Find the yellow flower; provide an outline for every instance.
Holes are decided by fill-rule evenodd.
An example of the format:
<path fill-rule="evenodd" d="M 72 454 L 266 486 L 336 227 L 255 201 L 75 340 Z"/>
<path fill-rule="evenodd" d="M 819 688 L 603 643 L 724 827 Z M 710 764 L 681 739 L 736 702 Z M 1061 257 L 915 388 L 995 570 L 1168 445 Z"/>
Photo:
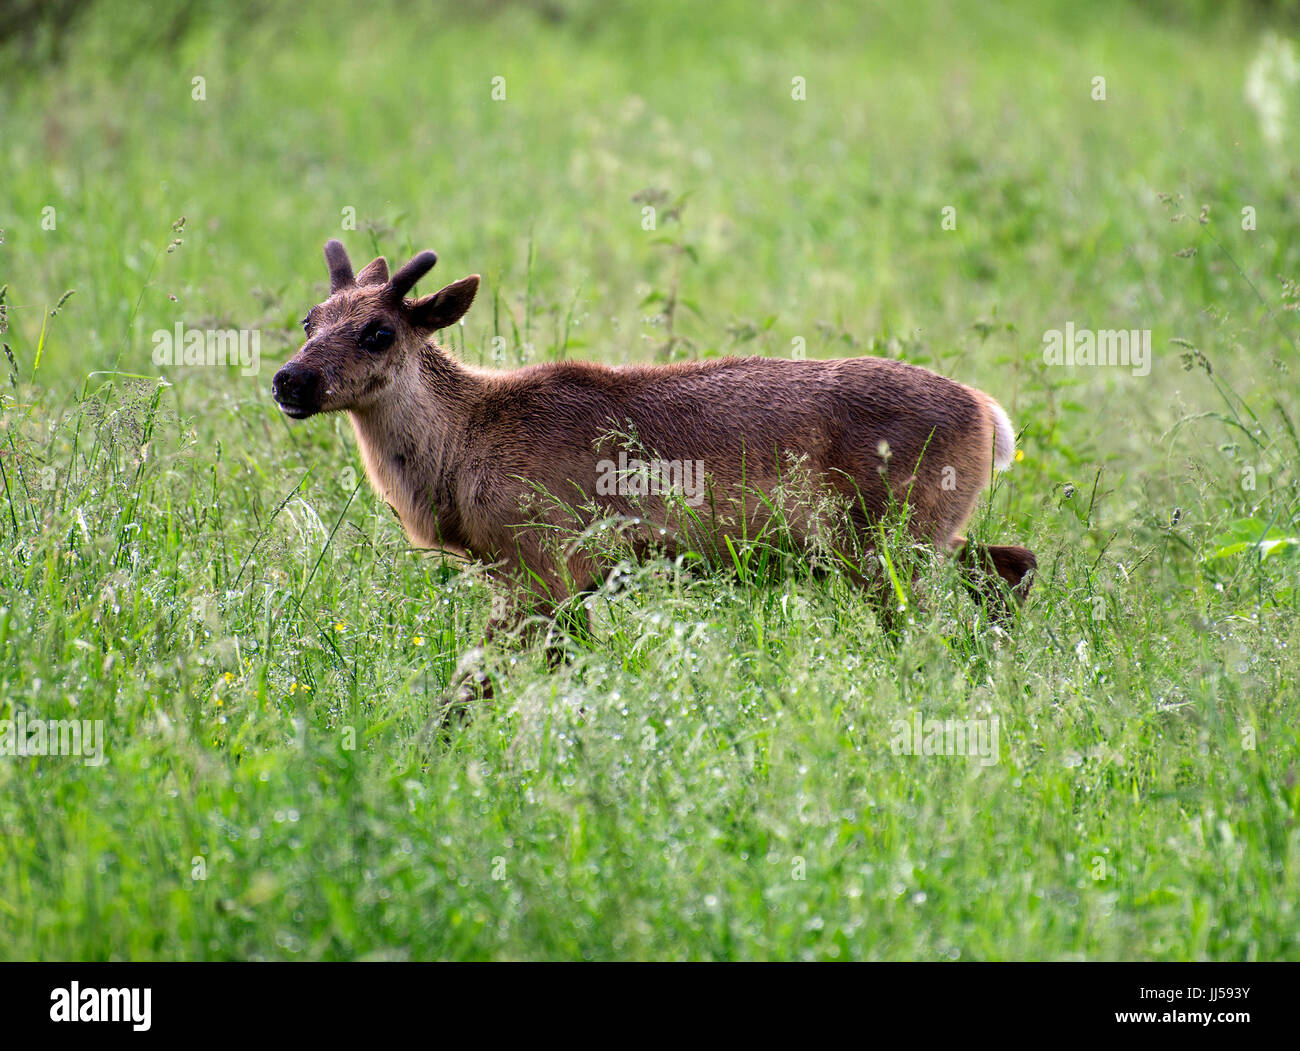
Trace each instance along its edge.
<path fill-rule="evenodd" d="M 424 643 L 424 637 L 418 635 L 412 637 L 412 641 L 414 645 L 423 647 Z"/>
<path fill-rule="evenodd" d="M 339 621 L 334 623 L 334 630 L 341 632 L 346 630 L 347 625 L 343 622 Z"/>
<path fill-rule="evenodd" d="M 1015 456 L 1015 462 L 1022 462 L 1025 458 L 1024 451 L 1021 449 L 1017 449 Z"/>
<path fill-rule="evenodd" d="M 232 673 L 227 672 L 223 674 L 223 678 L 226 683 L 230 683 L 234 681 L 234 677 Z"/>

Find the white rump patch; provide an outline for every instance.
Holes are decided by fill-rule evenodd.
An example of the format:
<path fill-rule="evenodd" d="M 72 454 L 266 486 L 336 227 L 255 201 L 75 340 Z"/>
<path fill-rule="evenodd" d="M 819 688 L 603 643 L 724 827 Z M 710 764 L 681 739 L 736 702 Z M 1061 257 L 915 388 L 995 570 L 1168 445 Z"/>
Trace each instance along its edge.
<path fill-rule="evenodd" d="M 994 466 L 1000 470 L 1005 470 L 1012 464 L 1015 452 L 1015 432 L 1010 419 L 1004 409 L 990 398 L 989 402 L 995 429 L 994 454 Z"/>

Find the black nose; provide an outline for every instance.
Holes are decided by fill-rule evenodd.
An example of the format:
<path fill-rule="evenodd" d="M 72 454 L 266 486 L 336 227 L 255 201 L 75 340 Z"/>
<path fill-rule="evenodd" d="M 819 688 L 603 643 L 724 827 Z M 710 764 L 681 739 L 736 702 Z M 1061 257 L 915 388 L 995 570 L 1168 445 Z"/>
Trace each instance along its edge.
<path fill-rule="evenodd" d="M 272 396 L 282 408 L 291 414 L 309 414 L 319 410 L 319 375 L 313 370 L 290 364 L 285 366 L 277 372 L 272 381 Z"/>

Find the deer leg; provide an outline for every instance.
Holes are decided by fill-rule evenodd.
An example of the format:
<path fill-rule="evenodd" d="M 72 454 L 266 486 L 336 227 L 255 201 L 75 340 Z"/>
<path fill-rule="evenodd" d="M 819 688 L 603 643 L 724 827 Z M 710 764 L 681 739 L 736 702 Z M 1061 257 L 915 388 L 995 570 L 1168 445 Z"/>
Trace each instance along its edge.
<path fill-rule="evenodd" d="M 1018 546 L 982 545 L 960 540 L 954 555 L 964 568 L 963 582 L 975 601 L 987 610 L 995 623 L 1007 624 L 1028 595 L 1037 566 L 1036 558 L 1028 549 Z"/>
<path fill-rule="evenodd" d="M 862 557 L 861 568 L 848 568 L 845 575 L 863 594 L 875 614 L 878 627 L 886 634 L 892 634 L 898 631 L 905 620 L 905 608 L 900 606 L 899 599 L 887 570 L 880 562 L 874 548 L 868 548 Z M 911 579 L 914 586 L 917 578 L 914 571 Z"/>
<path fill-rule="evenodd" d="M 594 589 L 589 587 L 582 590 L 569 601 L 561 603 L 546 633 L 546 659 L 549 667 L 553 670 L 570 659 L 570 651 L 564 643 L 587 638 L 590 632 L 590 618 L 586 605 L 586 599 Z"/>
<path fill-rule="evenodd" d="M 539 559 L 531 560 L 536 568 L 528 573 L 522 568 L 528 564 L 521 556 L 494 567 L 489 575 L 500 588 L 493 597 L 492 610 L 480 645 L 462 657 L 456 673 L 431 719 L 444 728 L 453 723 L 465 724 L 478 703 L 493 700 L 495 689 L 486 666 L 486 649 L 499 639 L 508 639 L 511 646 L 526 647 L 544 633 L 548 663 L 553 668 L 564 659 L 564 649 L 557 639 L 557 610 L 563 610 L 562 621 L 586 628 L 586 609 L 579 604 L 565 603 L 566 590 L 561 579 Z M 535 587 L 524 587 L 523 580 L 533 580 Z"/>

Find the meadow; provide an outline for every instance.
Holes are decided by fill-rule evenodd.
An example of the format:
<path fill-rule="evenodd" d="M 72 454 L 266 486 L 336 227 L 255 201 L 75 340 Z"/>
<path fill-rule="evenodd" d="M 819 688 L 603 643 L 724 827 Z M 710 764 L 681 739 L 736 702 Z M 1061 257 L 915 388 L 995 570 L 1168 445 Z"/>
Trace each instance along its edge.
<path fill-rule="evenodd" d="M 1299 595 L 1300 85 L 1286 6 L 1129 3 L 603 4 L 588 0 L 420 5 L 181 3 L 157 10 L 104 0 L 0 38 L 0 474 L 0 718 L 102 721 L 104 758 L 0 755 L 0 959 L 1270 960 L 1300 958 Z M 369 490 L 346 418 L 286 421 L 268 397 L 271 374 L 301 343 L 300 318 L 327 294 L 322 242 L 341 237 L 356 263 L 436 248 L 435 282 L 481 272 L 479 300 L 445 342 L 463 360 L 497 368 L 569 357 L 620 363 L 730 354 L 899 357 L 992 392 L 1016 422 L 1021 454 L 980 506 L 972 535 L 1034 548 L 1041 569 L 1013 629 L 993 632 L 946 567 L 931 564 L 890 630 L 845 580 L 746 561 L 712 576 L 652 562 L 596 598 L 591 634 L 556 672 L 537 649 L 496 648 L 497 699 L 445 742 L 425 748 L 419 731 L 487 619 L 493 595 L 480 568 L 410 547 L 392 513 Z M 1149 332 L 1146 368 L 1047 362 L 1044 334 L 1067 330 Z M 899 752 L 896 735 L 916 717 L 997 725 L 995 761 Z M 155 362 L 160 339 L 176 328 L 255 335 L 257 365 Z"/>

